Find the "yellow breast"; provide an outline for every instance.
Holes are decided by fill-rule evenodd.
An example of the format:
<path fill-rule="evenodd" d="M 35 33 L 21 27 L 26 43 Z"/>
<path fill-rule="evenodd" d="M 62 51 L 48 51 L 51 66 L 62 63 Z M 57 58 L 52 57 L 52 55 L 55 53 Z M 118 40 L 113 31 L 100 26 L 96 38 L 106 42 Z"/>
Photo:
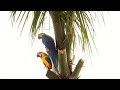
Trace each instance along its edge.
<path fill-rule="evenodd" d="M 51 64 L 47 62 L 45 58 L 47 57 L 43 54 L 42 57 L 42 61 L 47 68 L 50 69 L 52 68 L 52 65 Z"/>

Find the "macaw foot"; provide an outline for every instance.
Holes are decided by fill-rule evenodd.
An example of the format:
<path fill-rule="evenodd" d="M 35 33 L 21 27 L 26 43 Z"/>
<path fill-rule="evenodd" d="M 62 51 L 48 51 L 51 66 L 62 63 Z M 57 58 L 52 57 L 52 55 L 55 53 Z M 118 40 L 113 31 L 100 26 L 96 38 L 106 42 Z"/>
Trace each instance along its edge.
<path fill-rule="evenodd" d="M 47 53 L 49 50 L 47 47 L 46 49 Z"/>
<path fill-rule="evenodd" d="M 62 54 L 65 52 L 65 49 L 61 50 L 58 50 L 59 53 Z"/>

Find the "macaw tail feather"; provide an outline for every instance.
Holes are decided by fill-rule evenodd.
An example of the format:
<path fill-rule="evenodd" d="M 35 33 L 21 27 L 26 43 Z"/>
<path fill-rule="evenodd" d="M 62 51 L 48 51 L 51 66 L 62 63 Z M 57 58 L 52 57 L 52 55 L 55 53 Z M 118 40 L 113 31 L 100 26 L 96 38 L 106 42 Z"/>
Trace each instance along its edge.
<path fill-rule="evenodd" d="M 56 50 L 49 50 L 49 53 L 54 66 L 55 71 L 58 73 L 58 66 L 57 55 Z"/>

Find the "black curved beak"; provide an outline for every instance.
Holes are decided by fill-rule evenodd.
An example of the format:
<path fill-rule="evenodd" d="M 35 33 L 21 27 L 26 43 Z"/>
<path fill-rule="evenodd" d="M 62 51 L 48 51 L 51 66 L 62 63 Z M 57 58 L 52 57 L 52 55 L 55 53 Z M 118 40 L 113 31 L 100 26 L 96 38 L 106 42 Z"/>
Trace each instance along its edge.
<path fill-rule="evenodd" d="M 37 54 L 37 57 L 39 57 L 39 54 Z"/>

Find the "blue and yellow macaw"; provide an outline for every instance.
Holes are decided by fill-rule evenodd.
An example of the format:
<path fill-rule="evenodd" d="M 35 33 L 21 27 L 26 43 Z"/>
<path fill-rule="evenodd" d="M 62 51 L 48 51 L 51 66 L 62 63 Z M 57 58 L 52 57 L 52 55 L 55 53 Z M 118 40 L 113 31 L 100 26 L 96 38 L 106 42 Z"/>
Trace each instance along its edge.
<path fill-rule="evenodd" d="M 47 69 L 52 69 L 52 65 L 51 60 L 47 54 L 42 52 L 38 52 L 37 54 L 38 55 L 36 56 L 41 58 L 43 63 Z"/>
<path fill-rule="evenodd" d="M 49 56 L 50 56 L 54 66 L 55 71 L 58 73 L 58 65 L 57 56 L 57 52 L 55 46 L 54 39 L 50 36 L 45 34 L 45 33 L 42 33 L 38 34 L 38 39 L 42 39 L 42 43 L 44 44 L 47 51 L 48 53 L 49 51 Z"/>

